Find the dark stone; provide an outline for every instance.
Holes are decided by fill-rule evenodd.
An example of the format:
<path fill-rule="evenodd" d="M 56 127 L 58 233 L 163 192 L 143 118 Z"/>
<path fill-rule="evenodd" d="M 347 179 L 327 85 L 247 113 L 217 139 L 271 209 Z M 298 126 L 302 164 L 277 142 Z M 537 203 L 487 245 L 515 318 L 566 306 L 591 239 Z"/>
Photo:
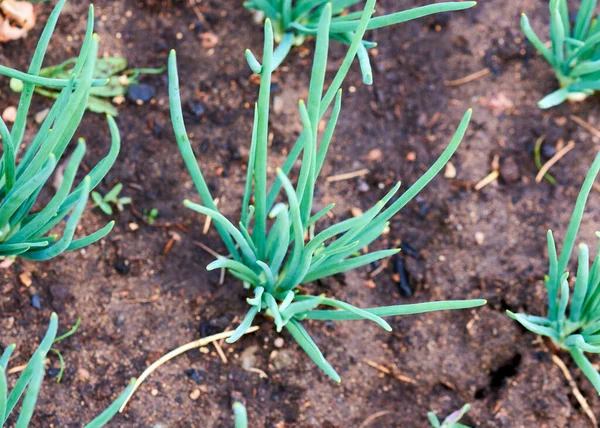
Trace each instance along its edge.
<path fill-rule="evenodd" d="M 117 272 L 123 275 L 129 274 L 130 270 L 130 264 L 128 260 L 123 258 L 119 258 L 115 263 L 114 267 Z"/>
<path fill-rule="evenodd" d="M 205 376 L 205 372 L 197 369 L 188 369 L 184 371 L 185 375 L 187 376 L 195 382 L 200 384 L 204 382 Z"/>
<path fill-rule="evenodd" d="M 134 84 L 129 86 L 127 95 L 130 100 L 134 102 L 138 102 L 139 101 L 144 102 L 148 102 L 154 97 L 155 93 L 155 89 L 151 85 L 144 83 Z"/>
<path fill-rule="evenodd" d="M 556 152 L 556 148 L 552 145 L 548 144 L 542 144 L 541 149 L 541 153 L 544 157 L 549 158 L 553 157 L 554 156 Z"/>
<path fill-rule="evenodd" d="M 39 296 L 36 294 L 35 294 L 31 296 L 31 305 L 36 309 L 40 310 L 41 308 L 41 304 Z"/>
<path fill-rule="evenodd" d="M 192 101 L 188 103 L 188 109 L 189 113 L 193 116 L 193 118 L 197 120 L 201 118 L 205 115 L 206 111 L 205 106 L 199 101 Z"/>

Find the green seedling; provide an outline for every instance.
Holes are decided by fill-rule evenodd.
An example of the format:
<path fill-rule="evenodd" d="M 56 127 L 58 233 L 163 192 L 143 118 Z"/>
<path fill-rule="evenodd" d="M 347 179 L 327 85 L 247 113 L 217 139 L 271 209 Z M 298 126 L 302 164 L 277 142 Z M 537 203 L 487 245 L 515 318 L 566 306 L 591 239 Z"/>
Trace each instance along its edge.
<path fill-rule="evenodd" d="M 307 37 L 313 37 L 317 35 L 321 14 L 330 2 L 332 16 L 331 23 L 328 30 L 330 39 L 350 45 L 359 27 L 362 10 L 349 12 L 349 8 L 364 3 L 364 0 L 250 0 L 245 2 L 243 6 L 257 11 L 271 21 L 274 33 L 274 39 L 278 44 L 273 54 L 273 58 L 270 65 L 274 70 L 283 62 L 293 46 L 300 46 Z M 476 1 L 466 1 L 462 2 L 443 2 L 385 15 L 373 17 L 369 22 L 367 30 L 373 30 L 409 21 L 433 14 L 467 9 L 475 5 Z M 364 83 L 370 85 L 372 81 L 372 71 L 368 51 L 378 45 L 374 42 L 362 41 L 358 46 L 357 55 L 362 72 Z M 253 58 L 251 64 L 253 71 L 259 73 L 258 62 Z M 247 55 L 252 55 L 248 50 Z"/>
<path fill-rule="evenodd" d="M 470 408 L 470 404 L 465 404 L 461 409 L 454 412 L 449 415 L 441 424 L 438 418 L 433 412 L 428 412 L 428 418 L 430 423 L 433 428 L 471 428 L 466 425 L 459 423 L 460 419 L 467 413 Z"/>
<path fill-rule="evenodd" d="M 144 212 L 144 216 L 146 220 L 147 220 L 149 224 L 154 224 L 159 214 L 159 212 L 157 208 L 152 208 L 149 210 L 145 209 Z"/>
<path fill-rule="evenodd" d="M 130 204 L 133 200 L 129 197 L 118 197 L 123 187 L 122 183 L 119 183 L 104 196 L 103 196 L 98 192 L 94 191 L 90 193 L 95 205 L 95 207 L 99 207 L 105 214 L 109 215 L 113 215 L 113 210 L 111 204 L 114 204 L 117 208 L 119 212 L 122 212 L 125 204 Z"/>
<path fill-rule="evenodd" d="M 248 428 L 248 420 L 246 408 L 241 402 L 235 401 L 232 406 L 234 414 L 234 428 Z"/>
<path fill-rule="evenodd" d="M 65 338 L 65 335 L 56 338 L 58 327 L 58 316 L 53 313 L 51 317 L 49 327 L 39 346 L 21 373 L 13 388 L 9 393 L 7 376 L 8 372 L 7 366 L 10 358 L 16 347 L 15 343 L 9 345 L 0 356 L 0 427 L 8 427 L 8 420 L 22 397 L 21 407 L 16 418 L 16 423 L 9 425 L 18 428 L 28 428 L 33 415 L 45 373 L 46 358 L 51 348 L 52 344 Z M 85 426 L 89 428 L 97 428 L 105 426 L 115 415 L 133 387 L 135 380 L 132 380 L 130 384 L 117 399 L 102 413 L 96 418 Z M 73 331 L 65 334 L 70 335 Z"/>
<path fill-rule="evenodd" d="M 88 25 L 80 54 L 68 79 L 57 79 L 38 76 L 48 44 L 66 0 L 60 0 L 51 14 L 38 42 L 29 70 L 25 73 L 0 65 L 0 74 L 23 81 L 24 85 L 20 98 L 15 122 L 11 131 L 0 118 L 0 133 L 3 151 L 0 161 L 0 257 L 17 256 L 34 260 L 44 260 L 52 258 L 67 250 L 75 250 L 86 246 L 104 237 L 112 229 L 114 221 L 83 239 L 73 239 L 79 221 L 86 207 L 90 191 L 94 189 L 113 165 L 120 148 L 120 136 L 115 122 L 109 115 L 107 118 L 112 140 L 110 151 L 106 157 L 98 163 L 80 183 L 72 189 L 78 169 L 86 150 L 85 142 L 81 138 L 67 163 L 59 188 L 48 203 L 33 210 L 39 195 L 63 156 L 82 119 L 92 87 L 105 83 L 105 79 L 94 79 L 92 75 L 95 68 L 98 46 L 97 36 L 93 34 L 93 7 L 89 8 Z M 59 95 L 32 141 L 23 153 L 19 153 L 26 127 L 27 118 L 35 88 L 39 85 L 61 90 Z M 48 233 L 65 220 L 62 237 Z"/>
<path fill-rule="evenodd" d="M 600 247 L 590 269 L 589 262 L 589 251 L 587 245 L 579 244 L 578 266 L 571 299 L 569 304 L 570 289 L 568 280 L 569 274 L 567 268 L 578 232 L 588 197 L 600 168 L 600 152 L 596 157 L 588 173 L 578 196 L 560 254 L 558 254 L 552 231 L 547 232 L 549 263 L 549 273 L 544 280 L 548 295 L 548 313 L 546 317 L 512 313 L 508 311 L 508 315 L 536 334 L 548 337 L 559 347 L 568 351 L 578 366 L 600 394 L 600 375 L 585 355 L 584 352 L 600 354 Z M 600 238 L 600 232 L 595 234 Z"/>
<path fill-rule="evenodd" d="M 130 86 L 139 83 L 140 74 L 159 74 L 165 71 L 166 67 L 158 68 L 127 69 L 127 59 L 118 57 L 97 58 L 93 74 L 94 79 L 106 79 L 106 84 L 91 89 L 87 104 L 87 109 L 96 113 L 107 114 L 111 116 L 118 116 L 118 111 L 110 100 L 125 96 L 129 90 Z M 72 73 L 78 58 L 71 58 L 58 65 L 42 68 L 37 75 L 42 77 L 54 79 L 68 79 Z M 59 98 L 60 92 L 51 88 L 36 87 L 34 91 L 41 95 L 54 99 Z M 12 78 L 10 84 L 11 89 L 16 92 L 22 92 L 25 83 L 17 78 Z"/>
<path fill-rule="evenodd" d="M 257 102 L 240 221 L 235 225 L 218 211 L 191 147 L 182 116 L 175 51 L 171 52 L 169 60 L 169 88 L 171 115 L 177 143 L 203 204 L 185 201 L 186 207 L 212 218 L 222 239 L 230 254 L 211 263 L 207 269 L 226 269 L 251 289 L 254 296 L 246 300 L 251 308 L 228 342 L 236 342 L 251 325 L 256 315 L 262 313 L 273 318 L 277 331 L 286 329 L 316 364 L 336 381 L 340 381 L 339 375 L 327 361 L 303 326 L 302 320 L 346 320 L 369 319 L 388 331 L 392 328 L 382 317 L 452 309 L 471 308 L 485 304 L 485 300 L 458 300 L 363 309 L 324 295 L 312 296 L 300 293 L 298 286 L 366 265 L 396 253 L 398 249 L 384 250 L 362 255 L 361 250 L 380 236 L 393 216 L 427 185 L 444 166 L 457 148 L 466 131 L 471 114 L 470 110 L 466 113 L 449 145 L 434 164 L 411 188 L 391 202 L 401 184 L 395 185 L 380 202 L 360 216 L 345 220 L 317 233 L 318 221 L 332 209 L 333 204 L 313 215 L 313 202 L 317 180 L 323 165 L 341 107 L 341 84 L 361 45 L 363 35 L 369 25 L 375 0 L 369 0 L 355 32 L 347 54 L 328 89 L 324 91 L 332 13 L 332 4 L 325 5 L 318 26 L 315 53 L 307 103 L 299 101 L 299 111 L 304 128 L 269 190 L 267 184 L 269 110 L 274 37 L 270 19 L 265 20 L 265 37 L 260 88 Z M 334 104 L 328 123 L 319 142 L 317 126 L 332 102 Z M 302 160 L 299 174 L 295 187 L 287 176 L 302 153 Z M 282 187 L 288 204 L 276 201 Z M 329 306 L 340 310 L 322 310 L 319 306 Z"/>
<path fill-rule="evenodd" d="M 600 23 L 597 16 L 593 14 L 598 0 L 582 0 L 578 9 L 574 23 L 571 24 L 567 0 L 550 0 L 549 4 L 550 12 L 549 34 L 551 47 L 547 46 L 534 32 L 526 15 L 522 14 L 521 27 L 526 37 L 552 67 L 555 72 L 560 88 L 538 102 L 538 106 L 543 109 L 558 105 L 567 99 L 571 101 L 581 101 L 600 88 Z"/>
<path fill-rule="evenodd" d="M 62 354 L 58 349 L 54 348 L 50 348 L 50 351 L 54 353 L 59 359 L 60 364 L 60 368 L 59 372 L 57 376 L 57 383 L 61 382 L 65 367 L 65 363 Z M 74 326 L 70 330 L 58 337 L 54 339 L 53 343 L 57 343 L 67 338 L 76 333 L 81 323 L 81 317 L 78 318 Z"/>

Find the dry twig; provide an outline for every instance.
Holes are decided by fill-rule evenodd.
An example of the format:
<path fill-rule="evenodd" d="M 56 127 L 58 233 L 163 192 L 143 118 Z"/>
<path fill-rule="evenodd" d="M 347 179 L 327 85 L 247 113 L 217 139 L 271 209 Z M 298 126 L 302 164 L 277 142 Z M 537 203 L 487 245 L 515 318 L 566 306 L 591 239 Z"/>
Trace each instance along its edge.
<path fill-rule="evenodd" d="M 473 81 L 490 74 L 489 67 L 463 77 L 458 79 L 443 82 L 445 86 L 450 87 L 462 85 Z"/>
<path fill-rule="evenodd" d="M 571 150 L 573 149 L 575 145 L 574 141 L 570 141 L 565 147 L 560 150 L 542 166 L 539 170 L 535 180 L 537 184 L 541 181 L 551 167 L 555 164 Z"/>

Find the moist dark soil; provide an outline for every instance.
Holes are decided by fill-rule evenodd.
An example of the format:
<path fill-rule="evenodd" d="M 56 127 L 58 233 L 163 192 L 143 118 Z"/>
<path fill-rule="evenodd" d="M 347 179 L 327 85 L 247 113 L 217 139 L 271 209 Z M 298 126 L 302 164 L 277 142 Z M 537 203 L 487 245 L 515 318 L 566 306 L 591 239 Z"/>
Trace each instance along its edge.
<path fill-rule="evenodd" d="M 546 298 L 542 279 L 547 270 L 545 231 L 551 227 L 560 244 L 581 184 L 600 141 L 570 119 L 573 115 L 597 125 L 598 97 L 541 111 L 535 102 L 557 87 L 551 68 L 523 40 L 518 21 L 524 11 L 543 35 L 548 21 L 547 1 L 484 1 L 471 10 L 422 19 L 368 34 L 380 43 L 373 56 L 374 86 L 364 87 L 356 65 L 344 85 L 345 104 L 317 194 L 317 208 L 335 201 L 335 219 L 349 218 L 351 208 L 367 209 L 399 179 L 406 190 L 441 153 L 466 109 L 473 106 L 473 121 L 452 163 L 457 174 L 440 175 L 391 221 L 390 230 L 372 249 L 389 248 L 401 244 L 405 251 L 371 278 L 375 266 L 325 280 L 309 288 L 363 307 L 447 299 L 486 298 L 489 304 L 481 309 L 392 318 L 392 334 L 364 321 L 340 323 L 307 322 L 307 328 L 343 380 L 340 385 L 325 377 L 285 332 L 282 347 L 270 319 L 258 319 L 259 331 L 223 348 L 227 361 L 222 361 L 214 347 L 187 353 L 154 372 L 111 426 L 154 427 L 232 427 L 232 394 L 244 396 L 252 427 L 357 427 L 374 413 L 373 427 L 423 427 L 429 409 L 444 417 L 467 402 L 473 407 L 464 420 L 467 425 L 491 427 L 584 427 L 590 424 L 547 346 L 506 316 L 505 309 L 544 315 Z M 236 326 L 247 310 L 247 293 L 236 279 L 205 270 L 213 257 L 198 246 L 198 241 L 218 252 L 225 252 L 213 227 L 204 235 L 204 218 L 181 206 L 184 198 L 199 200 L 177 149 L 169 120 L 166 75 L 143 78 L 157 92 L 152 102 L 141 105 L 128 101 L 119 107 L 118 123 L 123 140 L 120 158 L 99 188 L 104 193 L 120 182 L 134 204 L 115 216 L 115 230 L 102 242 L 44 263 L 17 262 L 0 272 L 0 349 L 14 342 L 19 345 L 11 367 L 25 363 L 43 336 L 52 311 L 58 312 L 62 332 L 82 316 L 79 332 L 57 345 L 65 359 L 66 371 L 61 384 L 54 381 L 59 361 L 51 355 L 33 426 L 79 427 L 107 407 L 127 383 L 161 355 L 182 344 Z M 198 1 L 202 22 L 187 1 L 97 1 L 95 5 L 101 55 L 121 55 L 134 67 L 158 67 L 166 63 L 170 47 L 177 49 L 186 124 L 200 165 L 222 210 L 232 219 L 239 215 L 257 86 L 243 58 L 245 47 L 261 53 L 262 31 L 239 1 Z M 313 44 L 295 49 L 274 76 L 270 177 L 298 136 L 297 98 L 306 97 Z M 76 54 L 84 32 L 87 1 L 70 1 L 60 20 L 45 63 L 56 63 Z M 0 46 L 1 62 L 24 71 L 52 6 L 36 5 L 40 22 L 26 39 Z M 77 132 L 87 140 L 86 168 L 90 168 L 109 150 L 109 136 L 104 117 L 89 113 Z M 550 170 L 558 184 L 535 183 L 534 142 L 544 135 L 543 161 L 572 139 L 576 146 Z M 592 246 L 600 214 L 600 195 L 592 192 L 579 237 Z M 600 417 L 598 394 L 565 353 L 558 351 L 597 417 Z M 90 232 L 111 220 L 91 205 L 81 224 L 79 233 Z M 381 0 L 377 8 L 383 14 L 427 2 Z M 19 101 L 4 77 L 0 96 L 2 109 Z M 327 183 L 324 177 L 368 168 L 367 176 Z M 47 99 L 35 98 L 27 138 L 32 139 L 36 126 L 33 115 L 50 105 Z M 485 69 L 490 73 L 463 85 L 448 86 L 445 82 Z M 404 266 L 411 295 L 401 291 L 393 267 Z M 334 45 L 330 60 L 331 77 L 342 59 L 346 47 Z M 501 178 L 476 191 L 475 184 L 497 168 Z M 159 212 L 157 224 L 147 225 L 142 214 L 155 207 Z M 383 365 L 400 377 L 383 373 L 367 363 Z"/>

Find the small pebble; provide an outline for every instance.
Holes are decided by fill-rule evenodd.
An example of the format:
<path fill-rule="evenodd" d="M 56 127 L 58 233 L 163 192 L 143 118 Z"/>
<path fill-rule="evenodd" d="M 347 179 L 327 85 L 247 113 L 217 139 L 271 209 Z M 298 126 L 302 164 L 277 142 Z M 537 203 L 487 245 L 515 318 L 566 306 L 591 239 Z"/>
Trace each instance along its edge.
<path fill-rule="evenodd" d="M 485 241 L 485 237 L 484 233 L 480 232 L 476 232 L 475 235 L 475 240 L 478 245 L 483 245 L 484 241 Z"/>
<path fill-rule="evenodd" d="M 27 287 L 29 287 L 32 285 L 31 272 L 24 272 L 19 275 L 19 279 L 22 284 Z"/>
<path fill-rule="evenodd" d="M 552 157 L 556 154 L 556 147 L 550 144 L 542 144 L 541 151 L 542 155 L 547 158 L 551 158 Z"/>
<path fill-rule="evenodd" d="M 151 100 L 155 95 L 155 91 L 153 87 L 148 84 L 140 83 L 141 84 L 136 84 L 129 86 L 127 97 L 132 101 L 137 103 L 140 102 L 147 102 Z"/>
<path fill-rule="evenodd" d="M 363 213 L 363 212 L 360 208 L 356 207 L 352 207 L 350 210 L 351 213 L 353 217 L 358 217 L 362 215 Z"/>
<path fill-rule="evenodd" d="M 120 274 L 125 275 L 129 273 L 130 271 L 130 263 L 127 259 L 119 258 L 115 263 L 114 267 L 116 271 Z"/>
<path fill-rule="evenodd" d="M 35 114 L 34 118 L 37 124 L 41 124 L 45 119 L 50 111 L 50 110 L 51 109 L 48 108 L 44 109 Z"/>
<path fill-rule="evenodd" d="M 79 368 L 77 371 L 77 378 L 82 382 L 86 382 L 90 379 L 90 375 L 89 371 L 83 368 Z"/>
<path fill-rule="evenodd" d="M 367 155 L 367 160 L 375 162 L 379 162 L 383 159 L 383 155 L 381 150 L 377 148 L 369 151 Z"/>
<path fill-rule="evenodd" d="M 195 401 L 200 397 L 201 393 L 202 392 L 198 389 L 196 389 L 192 391 L 189 396 L 191 397 L 189 398 Z"/>
<path fill-rule="evenodd" d="M 5 122 L 10 123 L 14 123 L 16 119 L 17 113 L 17 108 L 13 106 L 9 106 L 4 110 L 2 114 L 2 118 Z"/>
<path fill-rule="evenodd" d="M 158 390 L 155 388 L 151 390 L 151 395 L 153 396 L 157 396 L 158 394 Z"/>
<path fill-rule="evenodd" d="M 457 173 L 456 169 L 452 163 L 450 162 L 448 162 L 445 169 L 444 176 L 446 178 L 452 179 L 456 177 Z"/>
<path fill-rule="evenodd" d="M 39 296 L 36 294 L 35 294 L 31 296 L 31 305 L 36 309 L 41 309 L 41 304 Z"/>
<path fill-rule="evenodd" d="M 363 180 L 359 180 L 358 186 L 357 189 L 359 192 L 364 193 L 368 192 L 370 189 L 369 185 L 364 181 Z"/>
<path fill-rule="evenodd" d="M 197 101 L 189 102 L 188 105 L 188 110 L 192 115 L 195 119 L 199 119 L 203 117 L 206 112 L 205 106 L 201 102 L 196 100 Z"/>
<path fill-rule="evenodd" d="M 276 348 L 280 348 L 284 346 L 284 339 L 280 337 L 277 337 L 274 341 L 274 345 Z"/>

